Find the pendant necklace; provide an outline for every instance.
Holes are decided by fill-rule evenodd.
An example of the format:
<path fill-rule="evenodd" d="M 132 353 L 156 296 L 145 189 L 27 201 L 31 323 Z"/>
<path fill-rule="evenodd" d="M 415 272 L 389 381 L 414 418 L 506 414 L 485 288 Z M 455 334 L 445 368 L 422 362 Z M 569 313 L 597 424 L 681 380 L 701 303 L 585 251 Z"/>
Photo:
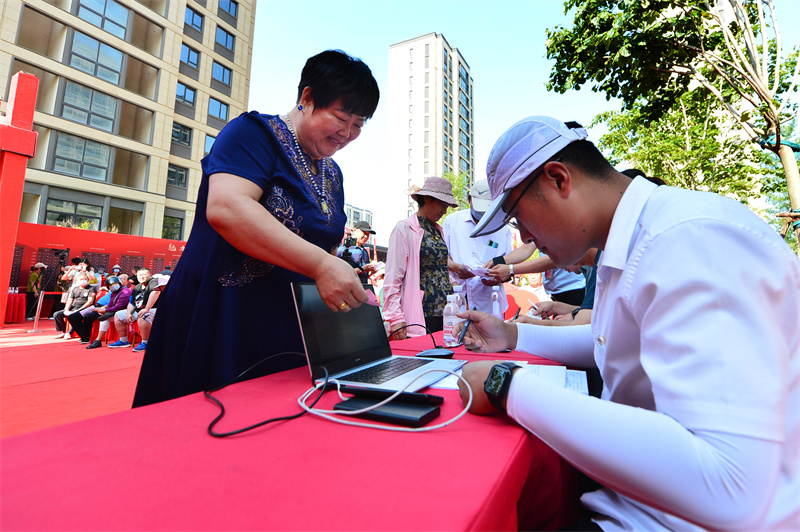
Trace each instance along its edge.
<path fill-rule="evenodd" d="M 287 113 L 286 118 L 286 122 L 299 157 L 312 185 L 313 188 L 317 195 L 320 202 L 320 206 L 323 213 L 327 215 L 329 211 L 325 198 L 324 190 L 325 180 L 325 174 L 327 165 L 325 157 L 318 162 L 319 170 L 318 175 L 320 179 L 321 185 L 317 183 L 311 170 L 306 160 L 305 154 L 300 145 L 288 115 Z"/>

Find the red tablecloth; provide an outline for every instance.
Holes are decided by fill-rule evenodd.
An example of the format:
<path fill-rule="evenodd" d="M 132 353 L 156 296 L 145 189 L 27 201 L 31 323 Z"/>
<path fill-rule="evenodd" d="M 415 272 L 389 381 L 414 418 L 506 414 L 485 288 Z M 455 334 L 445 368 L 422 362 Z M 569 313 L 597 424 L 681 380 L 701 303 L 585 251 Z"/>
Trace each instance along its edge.
<path fill-rule="evenodd" d="M 577 500 L 568 482 L 562 483 L 564 463 L 540 441 L 503 416 L 476 416 L 469 414 L 448 427 L 427 433 L 398 433 L 341 425 L 307 414 L 299 419 L 268 425 L 242 435 L 220 440 L 206 435 L 206 426 L 218 413 L 218 408 L 199 393 L 159 404 L 0 440 L 0 523 L 11 530 L 517 530 L 517 502 L 522 497 L 519 514 L 536 527 L 559 526 L 562 513 L 575 507 L 562 504 L 566 492 L 570 503 Z M 265 419 L 299 412 L 296 400 L 311 384 L 307 367 L 232 385 L 215 394 L 225 405 L 227 414 L 216 430 L 233 430 Z M 446 397 L 438 422 L 456 415 L 462 408 L 455 390 L 433 390 Z M 340 399 L 330 392 L 318 404 L 329 408 Z"/>
<path fill-rule="evenodd" d="M 23 294 L 8 294 L 6 310 L 4 319 L 4 323 L 16 323 L 25 321 L 26 299 L 26 294 L 22 293 Z"/>

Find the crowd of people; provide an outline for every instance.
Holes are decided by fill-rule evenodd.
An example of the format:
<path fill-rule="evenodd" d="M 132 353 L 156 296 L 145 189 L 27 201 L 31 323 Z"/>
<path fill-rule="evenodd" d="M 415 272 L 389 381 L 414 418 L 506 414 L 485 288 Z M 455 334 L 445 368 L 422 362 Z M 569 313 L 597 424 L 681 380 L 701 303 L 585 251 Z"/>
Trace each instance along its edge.
<path fill-rule="evenodd" d="M 469 207 L 440 220 L 457 203 L 449 180 L 433 176 L 409 192 L 419 209 L 392 229 L 385 265 L 374 263 L 363 246 L 374 232 L 366 221 L 354 225 L 351 242 L 342 243 L 345 221 L 342 171 L 331 157 L 358 137 L 378 106 L 379 88 L 367 64 L 340 51 L 326 51 L 309 58 L 302 70 L 295 103 L 285 114 L 244 113 L 225 126 L 204 161 L 193 229 L 170 289 L 160 293 L 166 281 L 141 268 L 129 294 L 118 270 L 101 283 L 86 260 L 68 267 L 61 278 L 72 284 L 55 326 L 63 336 L 69 323 L 86 343 L 92 322 L 113 323 L 120 338 L 108 347 L 130 347 L 127 325 L 136 322 L 143 339 L 133 350 L 145 352 L 133 406 L 137 407 L 224 385 L 264 358 L 251 378 L 306 364 L 290 288 L 291 282 L 314 281 L 330 311 L 346 313 L 369 300 L 363 284 L 381 287 L 382 312 L 393 340 L 441 330 L 446 298 L 458 284 L 470 310 L 458 314 L 470 321 L 463 340 L 468 349 L 485 353 L 517 349 L 598 373 L 599 388 L 589 396 L 548 383 L 526 368 L 500 360 L 466 364 L 459 390 L 466 405 L 471 388 L 473 414 L 510 416 L 587 476 L 579 530 L 796 529 L 800 523 L 800 463 L 800 263 L 778 234 L 740 203 L 713 194 L 681 190 L 632 172 L 620 173 L 603 157 L 581 125 L 538 115 L 520 120 L 499 138 L 490 153 L 486 175 L 468 190 Z M 542 271 L 553 301 L 540 304 L 531 315 L 507 321 L 491 315 L 490 295 L 495 288 L 516 275 Z M 510 228 L 518 230 L 524 245 L 512 250 Z M 108 287 L 107 299 L 97 292 L 97 285 Z M 36 278 L 28 288 L 36 297 Z M 527 260 L 537 248 L 541 256 Z"/>

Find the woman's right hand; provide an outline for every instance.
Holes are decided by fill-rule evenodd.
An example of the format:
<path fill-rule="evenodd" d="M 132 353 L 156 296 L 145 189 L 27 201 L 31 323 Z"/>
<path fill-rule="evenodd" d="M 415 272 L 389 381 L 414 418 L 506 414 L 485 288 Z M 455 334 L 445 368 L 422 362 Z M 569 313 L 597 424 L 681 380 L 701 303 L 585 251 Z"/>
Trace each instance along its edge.
<path fill-rule="evenodd" d="M 346 312 L 361 305 L 368 300 L 367 294 L 353 268 L 346 262 L 332 255 L 328 255 L 317 270 L 319 273 L 314 277 L 321 297 L 330 310 Z"/>

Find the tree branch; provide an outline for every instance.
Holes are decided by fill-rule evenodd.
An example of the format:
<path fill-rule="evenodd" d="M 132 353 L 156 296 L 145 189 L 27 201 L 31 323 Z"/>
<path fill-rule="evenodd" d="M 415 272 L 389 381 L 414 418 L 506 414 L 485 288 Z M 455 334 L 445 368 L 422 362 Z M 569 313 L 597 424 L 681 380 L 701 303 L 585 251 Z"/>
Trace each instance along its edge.
<path fill-rule="evenodd" d="M 768 0 L 773 27 L 775 33 L 776 45 L 775 67 L 774 74 L 774 79 L 771 94 L 774 96 L 777 92 L 779 88 L 780 76 L 782 57 L 781 35 L 775 14 L 775 10 L 771 0 Z M 790 90 L 787 94 L 790 94 Z"/>

